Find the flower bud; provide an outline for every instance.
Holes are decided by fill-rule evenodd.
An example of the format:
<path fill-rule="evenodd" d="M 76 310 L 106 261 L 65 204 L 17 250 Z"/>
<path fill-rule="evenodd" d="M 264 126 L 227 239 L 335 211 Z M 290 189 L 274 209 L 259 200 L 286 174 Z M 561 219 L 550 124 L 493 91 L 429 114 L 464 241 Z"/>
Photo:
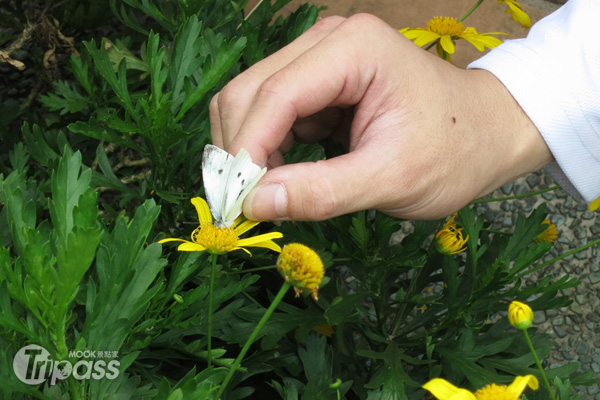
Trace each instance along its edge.
<path fill-rule="evenodd" d="M 468 234 L 464 239 L 462 232 L 462 228 L 457 228 L 454 222 L 456 215 L 455 213 L 438 232 L 435 237 L 435 244 L 436 248 L 440 253 L 448 255 L 451 254 L 456 254 L 466 250 L 467 246 L 466 244 L 469 238 Z"/>
<path fill-rule="evenodd" d="M 518 301 L 514 301 L 509 305 L 508 312 L 508 317 L 511 324 L 516 328 L 521 330 L 525 330 L 532 324 L 533 320 L 533 312 L 531 308 L 526 304 L 522 303 Z"/>

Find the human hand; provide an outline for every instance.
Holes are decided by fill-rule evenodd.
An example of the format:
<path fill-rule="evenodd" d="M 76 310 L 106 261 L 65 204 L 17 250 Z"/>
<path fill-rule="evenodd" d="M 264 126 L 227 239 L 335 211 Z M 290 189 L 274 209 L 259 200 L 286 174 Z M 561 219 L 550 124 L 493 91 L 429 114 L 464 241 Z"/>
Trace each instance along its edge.
<path fill-rule="evenodd" d="M 551 161 L 552 157 L 540 134 L 504 86 L 487 71 L 459 69 L 416 46 L 387 24 L 371 15 L 357 15 L 349 18 L 331 17 L 323 19 L 287 47 L 256 64 L 230 82 L 212 100 L 210 107 L 213 142 L 233 154 L 246 147 L 256 163 L 271 168 L 243 203 L 245 216 L 255 220 L 321 220 L 358 210 L 372 208 L 401 218 L 432 219 L 449 215 L 472 200 L 526 173 L 536 170 Z M 349 152 L 341 156 L 313 163 L 283 165 L 283 154 L 289 150 L 294 140 L 314 142 L 333 134 L 346 136 Z"/>

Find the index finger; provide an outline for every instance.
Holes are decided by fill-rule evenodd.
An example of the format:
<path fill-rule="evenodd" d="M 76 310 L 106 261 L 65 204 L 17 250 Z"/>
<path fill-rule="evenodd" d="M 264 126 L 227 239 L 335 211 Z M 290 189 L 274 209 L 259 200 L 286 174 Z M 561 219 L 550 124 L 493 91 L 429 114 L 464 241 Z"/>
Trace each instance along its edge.
<path fill-rule="evenodd" d="M 381 52 L 370 51 L 379 43 L 372 37 L 382 37 L 376 31 L 382 28 L 395 31 L 381 20 L 369 15 L 354 15 L 338 25 L 330 34 L 286 66 L 266 79 L 258 91 L 243 123 L 228 149 L 233 155 L 242 148 L 247 149 L 257 164 L 266 165 L 268 158 L 277 151 L 296 120 L 313 114 L 329 106 L 357 104 L 363 97 L 375 75 L 378 61 L 375 56 L 370 56 Z"/>

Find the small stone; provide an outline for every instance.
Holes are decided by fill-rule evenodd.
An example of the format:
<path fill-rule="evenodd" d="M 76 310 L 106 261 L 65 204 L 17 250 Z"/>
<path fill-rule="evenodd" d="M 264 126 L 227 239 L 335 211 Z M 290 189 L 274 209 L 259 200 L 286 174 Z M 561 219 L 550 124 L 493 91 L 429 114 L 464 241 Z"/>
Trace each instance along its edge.
<path fill-rule="evenodd" d="M 500 206 L 501 209 L 507 212 L 510 211 L 511 211 L 512 207 L 510 203 L 507 201 L 503 201 Z"/>
<path fill-rule="evenodd" d="M 571 246 L 571 242 L 567 236 L 560 236 L 557 241 L 558 243 L 562 243 L 568 245 L 570 248 Z"/>
<path fill-rule="evenodd" d="M 528 186 L 529 184 L 530 189 L 534 189 L 535 188 L 540 184 L 541 180 L 541 179 L 538 175 L 534 174 L 530 174 L 526 179 Z"/>
<path fill-rule="evenodd" d="M 586 320 L 590 321 L 591 322 L 600 322 L 600 314 L 597 312 L 591 312 L 586 315 Z"/>
<path fill-rule="evenodd" d="M 550 201 L 554 199 L 554 195 L 550 192 L 544 192 L 546 193 L 542 193 L 542 196 L 545 200 Z"/>
<path fill-rule="evenodd" d="M 587 259 L 588 257 L 588 256 L 585 252 L 581 252 L 575 253 L 575 258 L 581 260 Z"/>
<path fill-rule="evenodd" d="M 516 184 L 514 188 L 514 194 L 517 195 L 522 195 L 527 193 L 528 191 L 528 189 L 526 185 L 522 184 Z"/>
<path fill-rule="evenodd" d="M 581 240 L 587 239 L 588 236 L 585 228 L 581 226 L 579 226 L 575 228 L 574 233 L 577 238 Z"/>
<path fill-rule="evenodd" d="M 549 309 L 551 310 L 546 310 L 546 312 L 545 312 L 547 317 L 552 318 L 550 317 L 554 317 L 559 313 L 554 309 Z"/>
<path fill-rule="evenodd" d="M 582 340 L 577 346 L 575 350 L 576 354 L 581 355 L 587 355 L 589 351 L 589 346 L 587 342 L 583 342 Z"/>
<path fill-rule="evenodd" d="M 593 272 L 599 272 L 600 270 L 600 266 L 597 264 L 593 262 L 590 265 L 590 271 Z"/>
<path fill-rule="evenodd" d="M 568 195 L 565 190 L 559 189 L 554 192 L 556 197 L 559 198 L 566 198 Z"/>
<path fill-rule="evenodd" d="M 559 326 L 557 325 L 562 325 L 564 322 L 564 318 L 561 316 L 558 317 L 553 319 L 552 321 L 552 325 Z"/>
<path fill-rule="evenodd" d="M 589 274 L 589 279 L 592 284 L 596 284 L 596 283 L 600 282 L 600 272 L 593 272 Z"/>
<path fill-rule="evenodd" d="M 574 303 L 570 306 L 570 310 L 575 313 L 579 315 L 583 315 L 584 311 L 582 306 L 576 303 Z"/>
<path fill-rule="evenodd" d="M 583 355 L 578 358 L 580 363 L 585 364 L 590 364 L 592 360 L 592 358 L 586 355 Z"/>
<path fill-rule="evenodd" d="M 501 187 L 501 191 L 507 196 L 511 194 L 514 185 L 515 184 L 511 182 L 511 183 L 506 184 Z"/>
<path fill-rule="evenodd" d="M 556 327 L 555 326 L 555 330 L 559 336 L 560 337 L 562 338 L 563 337 L 567 334 L 566 333 L 562 328 Z M 563 351 L 562 354 L 566 360 L 573 360 L 573 357 L 569 351 Z M 564 334 L 563 336 L 560 336 L 559 332 L 558 334 L 558 329 L 561 329 Z"/>
<path fill-rule="evenodd" d="M 566 217 L 562 215 L 558 214 L 554 215 L 553 215 L 550 220 L 554 225 L 558 227 L 565 223 L 566 221 Z"/>
<path fill-rule="evenodd" d="M 582 214 L 581 218 L 585 220 L 590 220 L 595 218 L 595 213 L 589 210 L 587 210 Z"/>
<path fill-rule="evenodd" d="M 513 225 L 512 217 L 508 216 L 503 220 L 502 225 L 506 227 L 512 227 Z"/>
<path fill-rule="evenodd" d="M 544 312 L 538 312 L 534 313 L 534 318 L 533 322 L 535 325 L 544 324 L 542 323 L 546 322 L 546 316 Z"/>
<path fill-rule="evenodd" d="M 565 201 L 564 206 L 566 208 L 571 208 L 573 203 L 573 199 L 572 197 L 568 197 Z"/>

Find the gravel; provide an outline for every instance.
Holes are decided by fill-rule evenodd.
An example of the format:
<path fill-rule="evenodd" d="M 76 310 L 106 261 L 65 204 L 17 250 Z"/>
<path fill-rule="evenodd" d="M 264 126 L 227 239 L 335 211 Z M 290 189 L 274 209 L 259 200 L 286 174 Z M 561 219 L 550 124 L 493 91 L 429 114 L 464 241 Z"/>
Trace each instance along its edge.
<path fill-rule="evenodd" d="M 578 287 L 562 291 L 561 295 L 567 296 L 574 302 L 569 306 L 559 310 L 535 311 L 534 323 L 539 332 L 549 334 L 555 343 L 546 361 L 548 366 L 556 367 L 572 361 L 580 362 L 579 372 L 591 370 L 596 374 L 600 373 L 600 268 L 598 262 L 599 246 L 593 246 L 548 266 L 536 274 L 526 277 L 530 283 L 539 277 L 551 275 L 557 280 L 566 275 L 579 279 L 582 283 Z M 600 237 L 600 213 L 588 211 L 586 204 L 574 198 L 564 191 L 560 189 L 528 198 L 479 204 L 477 209 L 492 221 L 491 229 L 503 230 L 512 227 L 519 214 L 529 215 L 534 208 L 543 202 L 547 204 L 549 220 L 557 226 L 559 239 L 541 262 L 546 261 L 592 241 Z M 519 195 L 556 185 L 548 174 L 541 170 L 505 185 L 489 196 L 500 197 Z M 600 400 L 600 389 L 595 386 L 576 388 L 584 399 Z"/>

